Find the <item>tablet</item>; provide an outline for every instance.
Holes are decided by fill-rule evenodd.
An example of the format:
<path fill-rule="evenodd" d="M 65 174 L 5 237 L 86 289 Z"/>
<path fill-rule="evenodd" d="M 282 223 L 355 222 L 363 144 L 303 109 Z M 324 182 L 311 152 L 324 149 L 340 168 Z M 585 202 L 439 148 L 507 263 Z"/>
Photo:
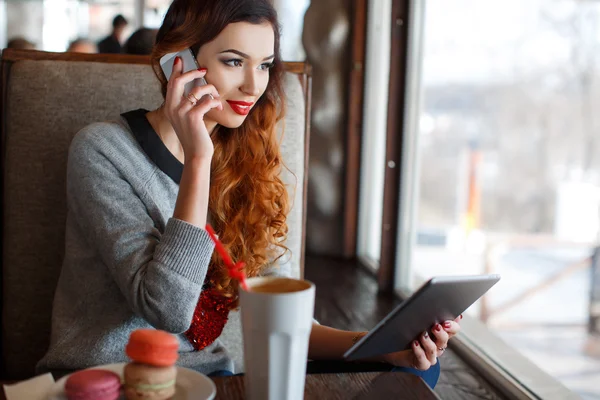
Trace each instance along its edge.
<path fill-rule="evenodd" d="M 428 331 L 437 323 L 442 323 L 447 320 L 453 320 L 461 314 L 500 280 L 500 275 L 490 275 L 454 276 L 434 277 L 421 286 L 414 294 L 400 304 L 343 355 L 346 360 L 353 360 L 366 358 L 403 350 L 410 348 L 411 342 L 419 337 L 424 331 Z"/>

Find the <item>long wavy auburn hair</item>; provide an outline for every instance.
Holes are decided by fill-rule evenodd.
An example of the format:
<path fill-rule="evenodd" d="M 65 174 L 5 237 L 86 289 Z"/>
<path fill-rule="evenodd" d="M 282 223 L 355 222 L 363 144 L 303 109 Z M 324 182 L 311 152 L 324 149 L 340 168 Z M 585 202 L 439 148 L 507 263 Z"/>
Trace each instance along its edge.
<path fill-rule="evenodd" d="M 283 166 L 276 129 L 276 122 L 283 118 L 285 112 L 284 95 L 282 83 L 283 65 L 280 54 L 280 31 L 276 12 L 269 0 L 174 0 L 157 35 L 157 39 L 151 57 L 153 69 L 162 86 L 163 98 L 166 93 L 167 82 L 159 64 L 160 58 L 165 54 L 182 50 L 189 47 L 197 55 L 202 45 L 215 39 L 228 24 L 238 22 L 257 24 L 267 22 L 271 24 L 275 34 L 274 65 L 269 71 L 269 81 L 266 90 L 241 126 L 233 129 L 217 126 L 211 135 L 214 143 L 209 200 L 209 211 L 214 229 L 234 260 L 245 261 L 245 272 L 248 277 L 258 276 L 270 261 L 276 261 L 289 250 L 284 243 L 288 230 L 286 219 L 289 209 L 288 193 L 279 175 Z M 215 289 L 228 297 L 235 297 L 237 293 L 237 282 L 231 280 L 220 256 L 213 254 L 207 278 Z"/>

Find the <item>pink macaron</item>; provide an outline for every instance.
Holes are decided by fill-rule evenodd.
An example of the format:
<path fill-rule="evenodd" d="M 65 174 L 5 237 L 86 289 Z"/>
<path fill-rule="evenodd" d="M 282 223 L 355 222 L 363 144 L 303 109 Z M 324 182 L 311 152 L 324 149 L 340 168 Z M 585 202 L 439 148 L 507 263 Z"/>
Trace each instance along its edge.
<path fill-rule="evenodd" d="M 118 400 L 121 390 L 121 380 L 119 375 L 111 371 L 96 369 L 84 370 L 71 374 L 65 384 L 65 393 L 68 400 Z"/>

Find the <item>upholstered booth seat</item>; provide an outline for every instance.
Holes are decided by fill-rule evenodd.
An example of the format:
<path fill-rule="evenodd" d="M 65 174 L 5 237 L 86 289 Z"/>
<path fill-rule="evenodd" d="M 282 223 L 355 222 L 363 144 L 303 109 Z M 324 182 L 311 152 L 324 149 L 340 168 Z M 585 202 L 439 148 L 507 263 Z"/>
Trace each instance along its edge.
<path fill-rule="evenodd" d="M 64 234 L 66 214 L 65 178 L 68 146 L 76 132 L 91 122 L 115 119 L 123 112 L 138 108 L 154 109 L 162 103 L 158 84 L 146 57 L 139 56 L 81 55 L 5 50 L 2 57 L 3 84 L 2 89 L 3 218 L 2 253 L 2 354 L 3 379 L 19 379 L 34 375 L 34 366 L 48 348 L 52 301 L 64 253 Z M 290 63 L 286 65 L 285 87 L 288 113 L 281 127 L 285 127 L 281 146 L 285 163 L 293 173 L 283 172 L 294 203 L 289 219 L 290 233 L 287 245 L 292 251 L 292 274 L 298 276 L 302 274 L 306 190 L 305 181 L 306 158 L 308 135 L 307 106 L 310 96 L 310 69 L 302 63 Z"/>

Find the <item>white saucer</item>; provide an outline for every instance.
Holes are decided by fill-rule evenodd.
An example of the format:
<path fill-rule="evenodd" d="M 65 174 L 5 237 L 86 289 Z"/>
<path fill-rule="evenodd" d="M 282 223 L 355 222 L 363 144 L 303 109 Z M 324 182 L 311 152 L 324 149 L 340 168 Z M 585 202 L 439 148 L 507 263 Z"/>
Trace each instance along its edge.
<path fill-rule="evenodd" d="M 176 392 L 172 400 L 211 400 L 215 398 L 216 394 L 216 387 L 212 380 L 206 376 L 193 370 L 181 367 L 177 367 Z M 47 396 L 47 400 L 66 400 L 66 396 L 64 392 L 64 386 L 69 374 L 58 380 L 51 388 Z M 119 363 L 115 364 L 111 364 L 94 367 L 89 369 L 99 369 L 112 371 L 116 373 L 123 379 L 123 370 L 126 363 Z M 124 394 L 119 398 L 124 400 Z"/>

